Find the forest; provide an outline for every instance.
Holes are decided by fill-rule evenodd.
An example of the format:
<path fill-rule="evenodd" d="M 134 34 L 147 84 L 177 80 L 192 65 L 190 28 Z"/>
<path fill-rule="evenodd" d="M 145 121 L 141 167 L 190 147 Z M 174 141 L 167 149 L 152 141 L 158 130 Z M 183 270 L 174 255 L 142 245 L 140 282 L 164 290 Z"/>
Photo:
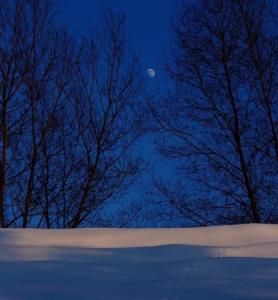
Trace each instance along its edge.
<path fill-rule="evenodd" d="M 278 223 L 278 56 L 277 9 L 275 2 L 264 0 L 217 0 L 179 1 L 170 28 L 169 48 L 162 50 L 160 70 L 167 77 L 167 87 L 158 92 L 146 83 L 140 57 L 132 47 L 130 32 L 124 14 L 109 9 L 101 12 L 101 21 L 81 36 L 75 37 L 60 20 L 59 0 L 0 0 L 0 227 L 23 228 L 132 227 L 155 227 L 200 226 L 251 223 Z M 172 177 L 159 176 L 152 171 L 146 158 L 137 154 L 146 137 L 151 138 L 157 156 L 172 168 Z M 140 189 L 140 194 L 127 200 L 131 189 Z"/>

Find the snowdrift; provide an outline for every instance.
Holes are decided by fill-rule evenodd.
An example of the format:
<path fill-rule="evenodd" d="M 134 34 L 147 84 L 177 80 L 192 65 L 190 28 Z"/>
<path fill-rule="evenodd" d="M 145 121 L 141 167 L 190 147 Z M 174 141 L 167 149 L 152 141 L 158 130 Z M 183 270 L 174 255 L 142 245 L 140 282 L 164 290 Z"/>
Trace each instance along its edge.
<path fill-rule="evenodd" d="M 0 230 L 0 271 L 2 275 L 0 283 L 0 300 L 39 299 L 47 300 L 90 299 L 162 299 L 166 300 L 201 299 L 221 300 L 226 299 L 278 299 L 278 225 L 266 225 L 250 224 L 248 225 L 225 226 L 201 228 L 169 229 L 81 229 L 61 230 L 5 229 Z"/>

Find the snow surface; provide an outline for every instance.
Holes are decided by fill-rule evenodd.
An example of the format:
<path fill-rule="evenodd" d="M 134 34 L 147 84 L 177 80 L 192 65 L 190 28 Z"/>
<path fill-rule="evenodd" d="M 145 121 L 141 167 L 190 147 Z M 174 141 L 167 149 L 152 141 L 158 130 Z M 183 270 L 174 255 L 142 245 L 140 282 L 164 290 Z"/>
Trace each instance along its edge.
<path fill-rule="evenodd" d="M 263 225 L 251 224 L 245 225 L 182 229 L 82 229 L 62 230 L 6 229 L 0 230 L 0 300 L 38 299 L 45 300 L 71 300 L 128 299 L 173 300 L 194 299 L 223 300 L 248 299 L 253 300 L 278 299 L 278 225 Z"/>

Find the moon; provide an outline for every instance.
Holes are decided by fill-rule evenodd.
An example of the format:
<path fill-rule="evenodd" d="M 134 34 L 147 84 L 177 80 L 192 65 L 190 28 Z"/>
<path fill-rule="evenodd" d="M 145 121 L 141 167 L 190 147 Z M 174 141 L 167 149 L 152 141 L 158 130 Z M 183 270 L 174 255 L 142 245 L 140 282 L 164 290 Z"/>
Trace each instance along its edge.
<path fill-rule="evenodd" d="M 155 77 L 155 73 L 156 74 L 154 69 L 150 68 L 148 68 L 147 71 L 148 76 L 152 78 Z"/>

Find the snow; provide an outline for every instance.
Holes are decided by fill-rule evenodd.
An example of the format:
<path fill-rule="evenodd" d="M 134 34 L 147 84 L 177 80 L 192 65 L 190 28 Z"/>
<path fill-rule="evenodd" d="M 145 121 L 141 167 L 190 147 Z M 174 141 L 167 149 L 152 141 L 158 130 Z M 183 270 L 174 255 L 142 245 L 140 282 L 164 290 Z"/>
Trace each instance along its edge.
<path fill-rule="evenodd" d="M 225 226 L 201 228 L 169 229 L 81 229 L 59 230 L 15 229 L 0 229 L 0 300 L 39 299 L 44 300 L 123 299 L 177 300 L 190 299 L 203 300 L 278 299 L 278 225 L 268 225 L 251 224 L 247 225 Z"/>

